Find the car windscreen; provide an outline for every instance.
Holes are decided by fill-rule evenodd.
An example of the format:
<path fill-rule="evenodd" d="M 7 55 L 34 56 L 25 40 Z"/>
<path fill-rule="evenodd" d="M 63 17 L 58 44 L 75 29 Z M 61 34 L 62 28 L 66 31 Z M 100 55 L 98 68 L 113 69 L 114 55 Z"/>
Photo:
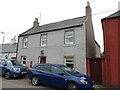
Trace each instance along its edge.
<path fill-rule="evenodd" d="M 61 66 L 61 68 L 62 70 L 67 72 L 71 74 L 79 74 L 79 72 L 66 66 Z"/>
<path fill-rule="evenodd" d="M 22 64 L 19 64 L 21 63 L 17 60 L 10 60 L 13 66 L 17 66 L 15 65 L 19 66 L 17 65 L 22 66 Z"/>
<path fill-rule="evenodd" d="M 13 66 L 13 63 L 9 60 L 5 62 L 8 64 L 6 65 Z"/>

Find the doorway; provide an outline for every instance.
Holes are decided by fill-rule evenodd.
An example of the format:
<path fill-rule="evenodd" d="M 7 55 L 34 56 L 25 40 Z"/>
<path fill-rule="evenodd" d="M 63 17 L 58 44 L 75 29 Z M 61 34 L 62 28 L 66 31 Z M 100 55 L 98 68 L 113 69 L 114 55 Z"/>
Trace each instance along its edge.
<path fill-rule="evenodd" d="M 90 76 L 96 83 L 101 84 L 102 84 L 102 68 L 101 59 L 91 59 L 90 62 Z"/>
<path fill-rule="evenodd" d="M 46 57 L 45 56 L 41 56 L 40 58 L 39 56 L 39 62 L 37 63 L 46 63 Z"/>

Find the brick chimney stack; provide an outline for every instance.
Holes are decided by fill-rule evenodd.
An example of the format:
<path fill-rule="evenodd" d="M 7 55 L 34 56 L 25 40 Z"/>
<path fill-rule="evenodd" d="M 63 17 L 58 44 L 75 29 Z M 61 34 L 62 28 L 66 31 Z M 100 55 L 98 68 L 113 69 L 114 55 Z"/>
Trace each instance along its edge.
<path fill-rule="evenodd" d="M 86 11 L 86 16 L 91 16 L 92 14 L 92 12 L 89 1 L 87 2 Z"/>
<path fill-rule="evenodd" d="M 33 23 L 33 27 L 38 27 L 39 26 L 38 19 L 36 17 L 35 20 Z"/>
<path fill-rule="evenodd" d="M 86 18 L 87 16 L 85 24 L 86 28 L 86 54 L 87 58 L 96 58 L 96 51 L 95 44 L 96 46 L 95 42 L 95 38 L 93 25 L 92 20 L 92 9 L 91 9 L 89 1 L 87 2 L 86 11 Z"/>

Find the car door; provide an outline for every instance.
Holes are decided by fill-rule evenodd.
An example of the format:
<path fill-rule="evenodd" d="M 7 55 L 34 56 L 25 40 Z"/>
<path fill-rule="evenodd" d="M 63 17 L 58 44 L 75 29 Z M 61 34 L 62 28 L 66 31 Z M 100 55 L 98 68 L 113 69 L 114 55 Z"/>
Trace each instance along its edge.
<path fill-rule="evenodd" d="M 50 86 L 54 86 L 60 88 L 65 88 L 66 85 L 68 81 L 67 82 L 67 77 L 69 76 L 65 75 L 60 75 L 60 73 L 64 73 L 61 69 L 55 66 L 51 66 L 51 73 L 49 77 L 50 82 L 48 82 L 52 85 Z"/>
<path fill-rule="evenodd" d="M 5 67 L 7 66 L 3 66 L 6 64 L 5 60 L 1 60 L 1 63 L 2 75 L 6 74 L 5 73 L 6 68 Z"/>
<path fill-rule="evenodd" d="M 50 85 L 48 84 L 49 82 L 49 77 L 50 73 L 49 75 L 50 67 L 49 65 L 40 65 L 38 66 L 37 66 L 35 71 L 34 72 L 38 78 L 39 79 L 39 83 L 41 84 Z"/>

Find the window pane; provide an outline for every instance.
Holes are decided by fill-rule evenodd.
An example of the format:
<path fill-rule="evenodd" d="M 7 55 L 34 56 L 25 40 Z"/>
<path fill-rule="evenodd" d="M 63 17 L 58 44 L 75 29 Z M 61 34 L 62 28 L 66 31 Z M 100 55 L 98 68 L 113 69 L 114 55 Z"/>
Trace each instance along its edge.
<path fill-rule="evenodd" d="M 23 47 L 27 47 L 28 45 L 28 39 L 29 38 L 25 37 L 23 39 Z"/>
<path fill-rule="evenodd" d="M 40 66 L 38 66 L 36 67 L 34 68 L 37 69 L 41 70 Z"/>
<path fill-rule="evenodd" d="M 66 60 L 73 60 L 73 57 L 66 57 Z"/>
<path fill-rule="evenodd" d="M 65 57 L 65 62 L 66 66 L 70 67 L 71 68 L 75 67 L 74 66 L 74 57 Z"/>
<path fill-rule="evenodd" d="M 73 64 L 66 64 L 67 67 L 73 68 Z"/>
<path fill-rule="evenodd" d="M 47 65 L 43 66 L 45 65 L 41 66 L 40 65 L 40 70 L 47 71 L 51 72 L 50 71 L 50 66 L 45 66 Z"/>
<path fill-rule="evenodd" d="M 66 31 L 65 34 L 65 44 L 74 44 L 74 31 Z"/>
<path fill-rule="evenodd" d="M 70 37 L 73 36 L 73 31 L 67 31 L 66 33 L 66 37 Z"/>
<path fill-rule="evenodd" d="M 47 35 L 41 35 L 41 46 L 46 46 L 47 44 Z"/>
<path fill-rule="evenodd" d="M 70 44 L 68 43 L 73 44 L 74 41 L 73 38 L 66 38 L 66 43 L 67 43 Z"/>
<path fill-rule="evenodd" d="M 51 66 L 51 72 L 58 74 L 63 71 L 60 70 L 60 69 L 54 66 Z"/>
<path fill-rule="evenodd" d="M 26 61 L 23 61 L 23 64 L 26 64 Z"/>
<path fill-rule="evenodd" d="M 2 65 L 5 65 L 5 61 L 3 60 L 1 61 Z"/>
<path fill-rule="evenodd" d="M 21 56 L 21 64 L 26 65 L 26 56 Z"/>
<path fill-rule="evenodd" d="M 47 36 L 48 35 L 42 35 L 42 39 L 45 40 L 46 40 Z"/>
<path fill-rule="evenodd" d="M 26 57 L 23 57 L 23 60 L 26 60 Z"/>

